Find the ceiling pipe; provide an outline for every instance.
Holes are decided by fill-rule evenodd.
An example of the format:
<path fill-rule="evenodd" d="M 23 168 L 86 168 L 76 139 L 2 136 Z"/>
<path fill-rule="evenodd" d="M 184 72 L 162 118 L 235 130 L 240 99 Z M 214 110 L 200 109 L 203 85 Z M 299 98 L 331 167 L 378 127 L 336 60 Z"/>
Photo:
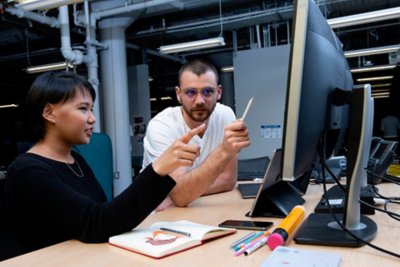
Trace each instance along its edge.
<path fill-rule="evenodd" d="M 89 63 L 92 59 L 84 55 L 81 51 L 77 50 L 72 50 L 71 45 L 71 41 L 69 25 L 69 21 L 68 6 L 63 6 L 59 7 L 59 20 L 60 24 L 61 42 L 61 52 L 63 56 L 66 60 L 74 65 L 78 65 L 84 63 L 82 62 Z"/>
<path fill-rule="evenodd" d="M 103 11 L 93 12 L 92 15 L 97 19 L 95 20 L 99 20 L 106 17 L 111 17 L 111 16 L 123 14 L 138 10 L 145 9 L 154 6 L 176 2 L 176 0 L 155 0 L 151 1 L 144 1 L 144 2 L 131 5 L 127 5 Z"/>
<path fill-rule="evenodd" d="M 24 18 L 44 24 L 54 28 L 59 28 L 60 24 L 58 20 L 52 17 L 48 17 L 34 12 L 26 11 L 25 11 L 21 9 L 9 7 L 5 9 L 5 11 L 11 14 L 20 18 Z"/>
<path fill-rule="evenodd" d="M 92 85 L 95 90 L 97 96 L 99 96 L 99 82 L 98 71 L 99 67 L 98 64 L 98 60 L 97 47 L 101 45 L 96 40 L 96 26 L 95 21 L 90 21 L 90 11 L 89 4 L 88 0 L 84 0 L 85 27 L 86 25 L 86 50 L 87 56 L 90 60 L 87 61 L 86 64 L 88 76 L 88 80 Z M 100 100 L 94 102 L 94 114 L 97 118 L 97 122 L 94 126 L 94 130 L 97 132 L 101 132 L 102 124 L 102 117 L 100 111 Z M 103 48 L 106 46 L 102 45 L 100 46 Z M 100 97 L 97 98 L 100 99 Z"/>

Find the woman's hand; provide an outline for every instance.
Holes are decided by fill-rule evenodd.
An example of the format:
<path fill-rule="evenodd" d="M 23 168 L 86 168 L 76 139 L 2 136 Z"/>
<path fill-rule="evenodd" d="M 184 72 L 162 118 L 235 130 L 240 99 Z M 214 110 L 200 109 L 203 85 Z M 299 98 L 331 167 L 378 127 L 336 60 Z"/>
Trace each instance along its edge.
<path fill-rule="evenodd" d="M 180 167 L 187 166 L 191 166 L 200 153 L 200 147 L 196 145 L 188 144 L 191 139 L 196 135 L 205 130 L 206 125 L 203 124 L 191 130 L 186 134 L 181 137 L 176 141 L 165 151 L 161 154 L 159 158 L 152 163 L 154 171 L 160 175 L 164 176 L 172 172 L 176 169 Z"/>

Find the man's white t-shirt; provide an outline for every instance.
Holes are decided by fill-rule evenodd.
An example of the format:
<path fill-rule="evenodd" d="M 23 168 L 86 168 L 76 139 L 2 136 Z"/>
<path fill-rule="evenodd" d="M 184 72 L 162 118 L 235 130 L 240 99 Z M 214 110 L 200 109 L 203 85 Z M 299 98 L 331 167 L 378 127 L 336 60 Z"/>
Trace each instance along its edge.
<path fill-rule="evenodd" d="M 143 169 L 157 158 L 173 143 L 179 138 L 190 130 L 183 118 L 181 107 L 177 106 L 178 107 L 170 107 L 157 114 L 149 123 L 144 140 L 144 151 L 142 169 Z M 188 170 L 198 167 L 204 160 L 218 145 L 222 143 L 224 134 L 224 127 L 236 119 L 234 112 L 230 107 L 217 103 L 215 109 L 211 114 L 207 128 L 202 138 L 198 136 L 194 136 L 189 143 L 200 145 L 200 155 Z"/>

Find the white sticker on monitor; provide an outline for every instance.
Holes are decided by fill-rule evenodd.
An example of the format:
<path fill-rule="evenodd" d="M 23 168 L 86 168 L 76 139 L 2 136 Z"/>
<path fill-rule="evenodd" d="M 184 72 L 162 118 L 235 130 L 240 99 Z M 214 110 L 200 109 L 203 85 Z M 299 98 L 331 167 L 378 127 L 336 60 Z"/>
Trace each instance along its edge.
<path fill-rule="evenodd" d="M 280 125 L 261 125 L 261 136 L 264 138 L 282 138 L 282 126 Z"/>

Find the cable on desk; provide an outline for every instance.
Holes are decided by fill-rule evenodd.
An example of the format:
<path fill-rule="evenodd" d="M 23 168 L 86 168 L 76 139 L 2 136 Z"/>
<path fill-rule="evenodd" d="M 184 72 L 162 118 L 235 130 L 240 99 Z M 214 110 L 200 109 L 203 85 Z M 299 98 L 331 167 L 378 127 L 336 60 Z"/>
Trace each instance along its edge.
<path fill-rule="evenodd" d="M 371 176 L 379 178 L 381 179 L 395 184 L 400 185 L 400 182 L 392 178 L 388 177 L 375 174 L 374 175 L 374 171 L 371 172 L 370 170 L 367 170 L 367 173 L 373 175 Z"/>
<path fill-rule="evenodd" d="M 400 222 L 400 214 L 398 213 L 392 212 L 386 209 L 388 208 L 386 206 L 385 209 L 382 209 L 370 204 L 370 203 L 364 201 L 360 199 L 359 202 L 369 207 L 375 209 L 373 210 L 379 211 L 386 214 L 396 220 L 399 220 Z M 390 199 L 387 199 L 384 205 L 388 206 L 386 204 L 390 202 Z M 398 201 L 397 204 L 400 204 Z"/>
<path fill-rule="evenodd" d="M 373 166 L 369 166 L 367 172 L 369 174 L 372 176 L 372 182 L 374 193 L 382 199 L 385 200 L 384 209 L 381 209 L 362 200 L 359 200 L 359 202 L 378 211 L 385 213 L 390 217 L 396 220 L 400 221 L 400 214 L 392 212 L 388 210 L 388 204 L 392 203 L 399 204 L 400 204 L 399 199 L 400 201 L 400 197 L 388 197 L 384 196 L 377 191 L 375 187 L 373 182 L 375 177 L 400 185 L 400 183 L 388 177 L 377 175 L 375 174 L 375 170 L 376 162 Z M 372 167 L 372 171 L 370 170 L 371 168 Z"/>
<path fill-rule="evenodd" d="M 390 255 L 400 258 L 400 254 L 387 250 L 381 247 L 375 245 L 370 242 L 365 241 L 354 234 L 343 225 L 342 223 L 337 217 L 334 210 L 330 204 L 329 199 L 326 197 L 327 195 L 326 181 L 325 183 L 326 178 L 324 169 L 329 167 L 325 164 L 326 157 L 325 154 L 325 145 L 321 145 L 323 146 L 319 146 L 319 150 L 320 162 L 322 166 L 322 174 L 323 188 L 324 192 L 323 197 L 327 200 L 326 202 L 328 206 L 330 212 L 333 218 L 343 231 L 344 231 L 350 235 L 350 236 L 364 244 L 377 250 Z M 324 144 L 324 141 L 321 142 Z M 320 138 L 323 139 L 325 138 Z"/>
<path fill-rule="evenodd" d="M 399 200 L 398 202 L 399 198 L 395 197 L 397 198 L 387 200 L 384 205 L 385 210 L 387 210 L 387 206 L 389 203 L 393 203 L 400 204 Z M 400 214 L 397 214 L 393 216 L 389 214 L 387 215 L 389 216 L 396 220 L 400 221 Z"/>

